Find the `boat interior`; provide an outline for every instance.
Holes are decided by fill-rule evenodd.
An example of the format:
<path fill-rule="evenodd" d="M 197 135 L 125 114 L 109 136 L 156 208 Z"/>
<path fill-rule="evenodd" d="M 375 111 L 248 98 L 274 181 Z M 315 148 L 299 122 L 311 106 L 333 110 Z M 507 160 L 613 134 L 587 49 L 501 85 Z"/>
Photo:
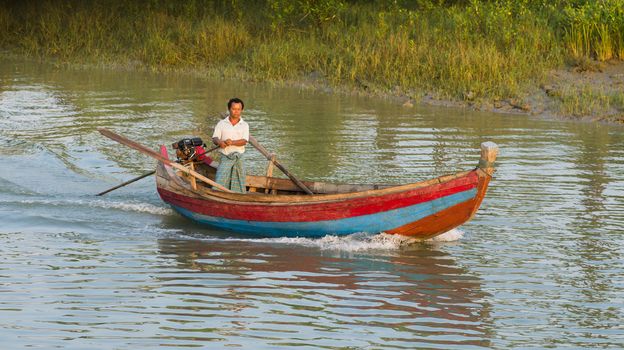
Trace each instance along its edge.
<path fill-rule="evenodd" d="M 304 191 L 288 178 L 283 178 L 273 177 L 272 167 L 270 162 L 265 176 L 251 175 L 246 175 L 246 188 L 248 194 L 277 195 L 305 195 Z M 398 185 L 378 184 L 342 184 L 308 181 L 300 181 L 315 194 L 336 194 L 349 193 L 381 189 L 393 187 Z M 200 162 L 193 162 L 185 165 L 200 174 L 212 180 L 215 180 L 216 174 L 216 168 Z M 202 191 L 211 187 L 210 185 L 198 180 L 193 177 L 178 170 L 175 174 L 190 184 L 194 191 Z M 418 183 L 424 187 L 436 183 L 447 181 L 462 174 L 456 174 L 454 175 L 449 175 Z"/>
<path fill-rule="evenodd" d="M 272 168 L 270 165 L 266 176 L 250 175 L 246 175 L 246 185 L 247 193 L 252 194 L 291 195 L 302 195 L 306 193 L 288 178 L 280 178 L 272 176 Z M 329 194 L 348 193 L 392 187 L 392 185 L 377 185 L 341 184 L 307 181 L 300 181 L 316 194 Z M 193 165 L 188 164 L 192 169 L 211 180 L 215 180 L 216 172 L 215 168 L 201 162 L 193 162 Z M 197 180 L 181 171 L 176 171 L 177 175 L 189 181 L 193 188 L 200 191 L 212 187 L 208 184 Z"/>

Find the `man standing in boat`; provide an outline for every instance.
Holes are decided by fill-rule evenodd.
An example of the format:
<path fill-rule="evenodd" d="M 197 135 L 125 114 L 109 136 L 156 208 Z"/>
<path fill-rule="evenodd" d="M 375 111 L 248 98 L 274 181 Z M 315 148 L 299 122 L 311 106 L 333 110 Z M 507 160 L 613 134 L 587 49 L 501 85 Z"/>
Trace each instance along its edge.
<path fill-rule="evenodd" d="M 240 117 L 244 108 L 244 102 L 238 98 L 233 98 L 228 101 L 229 116 L 218 122 L 215 128 L 212 139 L 214 144 L 220 147 L 221 158 L 216 175 L 216 182 L 233 191 L 242 193 L 246 193 L 245 183 L 246 175 L 243 160 L 243 155 L 245 151 L 245 146 L 249 140 L 249 125 Z"/>

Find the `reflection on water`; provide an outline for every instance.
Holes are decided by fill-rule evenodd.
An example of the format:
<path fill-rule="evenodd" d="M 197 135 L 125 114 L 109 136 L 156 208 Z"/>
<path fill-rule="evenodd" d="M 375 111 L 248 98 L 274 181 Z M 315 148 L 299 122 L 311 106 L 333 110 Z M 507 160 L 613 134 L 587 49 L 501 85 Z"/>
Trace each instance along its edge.
<path fill-rule="evenodd" d="M 430 107 L 404 108 L 387 101 L 223 81 L 214 82 L 183 75 L 119 72 L 93 69 L 73 70 L 37 63 L 0 60 L 0 323 L 0 338 L 11 348 L 39 347 L 76 349 L 213 347 L 282 348 L 468 348 L 623 347 L 624 240 L 624 128 L 616 126 L 570 123 Z M 180 217 L 159 200 L 152 180 L 143 180 L 96 199 L 93 194 L 154 168 L 154 161 L 98 135 L 96 127 L 108 127 L 152 147 L 192 135 L 207 136 L 230 96 L 241 96 L 248 107 L 245 114 L 255 137 L 301 178 L 351 183 L 405 183 L 472 168 L 478 162 L 480 142 L 492 140 L 502 147 L 495 176 L 481 210 L 473 220 L 461 228 L 463 237 L 454 242 L 407 245 L 403 242 L 358 237 L 279 240 L 259 240 L 198 226 Z M 250 171 L 263 172 L 267 161 L 251 149 L 248 156 Z"/>
<path fill-rule="evenodd" d="M 162 292 L 177 298 L 180 320 L 169 320 L 178 323 L 181 332 L 193 332 L 209 323 L 216 336 L 225 329 L 240 336 L 258 337 L 270 344 L 278 344 L 287 332 L 290 346 L 317 346 L 323 344 L 330 347 L 357 339 L 352 345 L 356 347 L 379 346 L 398 348 L 424 344 L 423 340 L 443 346 L 471 345 L 487 347 L 487 306 L 482 304 L 484 294 L 480 289 L 479 280 L 457 266 L 451 257 L 442 252 L 421 247 L 383 254 L 361 254 L 345 256 L 339 252 L 327 252 L 291 245 L 260 244 L 256 242 L 202 241 L 171 239 L 158 240 L 161 256 L 175 259 L 182 274 L 169 274 L 158 281 L 167 285 Z M 202 318 L 190 325 L 189 318 Z"/>

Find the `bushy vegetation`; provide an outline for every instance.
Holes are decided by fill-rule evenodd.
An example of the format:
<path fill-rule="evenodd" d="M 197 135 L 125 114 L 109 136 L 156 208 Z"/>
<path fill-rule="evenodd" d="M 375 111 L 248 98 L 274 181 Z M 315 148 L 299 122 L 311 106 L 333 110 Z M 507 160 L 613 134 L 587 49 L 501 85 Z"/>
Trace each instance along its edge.
<path fill-rule="evenodd" d="M 601 60 L 624 59 L 624 0 L 416 0 L 376 0 L 368 1 L 326 0 L 192 0 L 181 2 L 162 0 L 119 1 L 40 1 L 0 2 L 0 45 L 3 49 L 35 56 L 56 57 L 63 60 L 134 64 L 157 69 L 183 68 L 202 69 L 215 74 L 251 79 L 277 81 L 301 80 L 307 77 L 322 78 L 331 84 L 399 93 L 415 96 L 427 92 L 441 98 L 462 99 L 500 99 L 521 97 L 527 87 L 539 84 L 547 70 L 583 57 Z"/>
<path fill-rule="evenodd" d="M 564 32 L 563 41 L 568 54 L 576 58 L 581 57 L 592 57 L 601 61 L 617 58 L 624 59 L 624 1 L 618 0 L 610 1 L 588 1 L 579 6 L 564 6 L 562 25 Z"/>

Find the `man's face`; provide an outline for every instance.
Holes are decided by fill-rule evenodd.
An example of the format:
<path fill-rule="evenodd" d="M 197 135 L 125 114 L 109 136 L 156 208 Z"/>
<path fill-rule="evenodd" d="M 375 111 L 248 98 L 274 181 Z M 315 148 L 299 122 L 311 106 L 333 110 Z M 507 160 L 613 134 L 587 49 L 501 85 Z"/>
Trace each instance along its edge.
<path fill-rule="evenodd" d="M 241 103 L 232 103 L 229 110 L 231 116 L 236 119 L 240 118 L 243 109 Z"/>

